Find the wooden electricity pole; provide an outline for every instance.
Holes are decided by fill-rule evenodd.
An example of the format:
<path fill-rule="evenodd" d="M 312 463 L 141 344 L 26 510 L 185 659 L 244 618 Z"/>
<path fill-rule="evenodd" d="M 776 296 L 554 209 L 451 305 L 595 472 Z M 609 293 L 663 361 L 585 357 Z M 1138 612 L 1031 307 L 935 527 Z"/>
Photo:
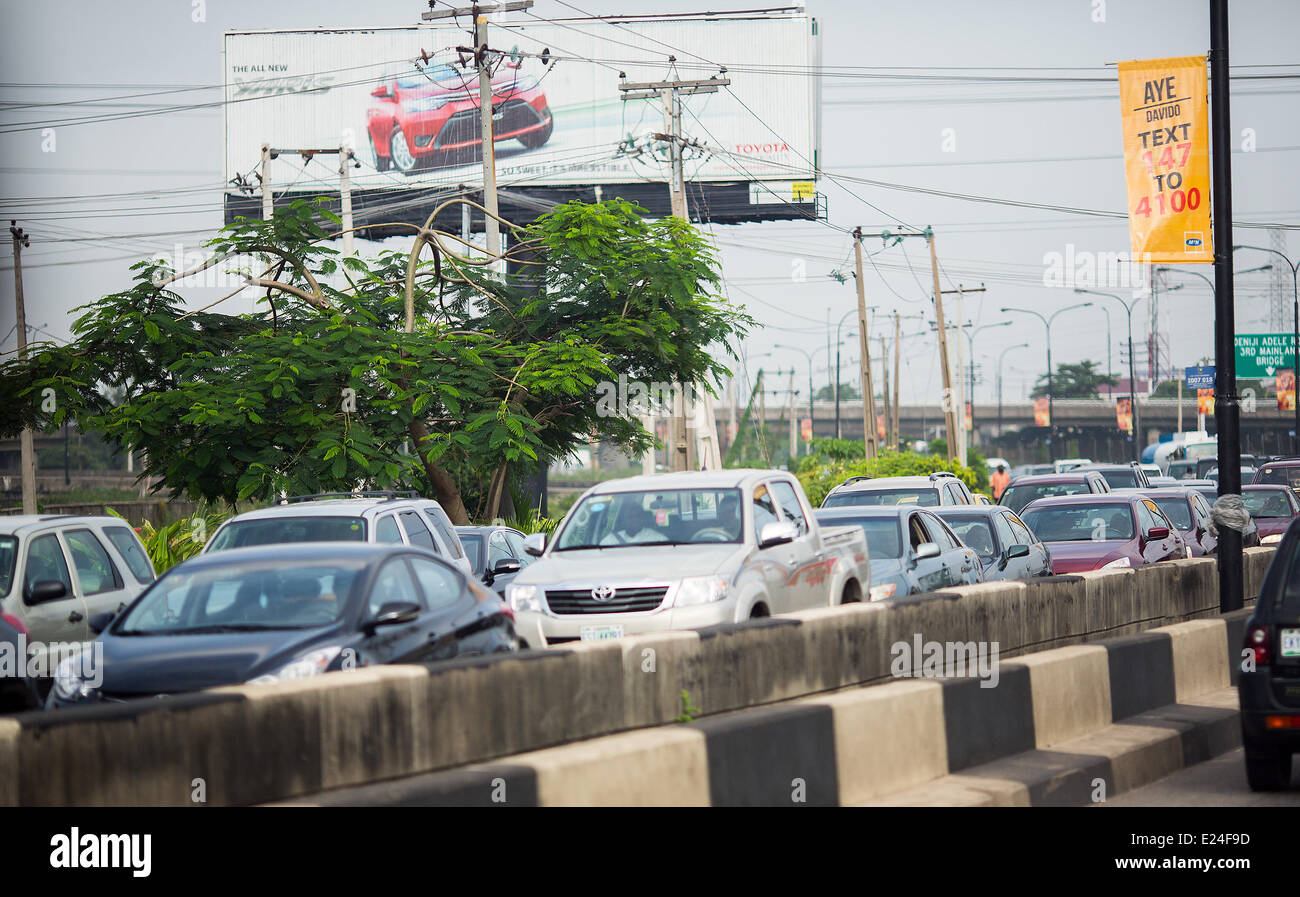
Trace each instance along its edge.
<path fill-rule="evenodd" d="M 11 220 L 11 235 L 13 243 L 15 282 L 16 330 L 19 358 L 25 358 L 27 347 L 27 332 L 21 263 L 21 250 L 29 245 L 29 238 L 22 229 L 17 227 L 16 221 Z M 36 495 L 36 462 L 33 433 L 31 427 L 24 427 L 20 434 L 20 454 L 23 515 L 37 514 Z"/>
<path fill-rule="evenodd" d="M 896 449 L 901 440 L 900 417 L 899 403 L 900 399 L 900 366 L 901 336 L 900 315 L 896 311 L 894 317 L 895 329 L 894 352 L 894 374 L 891 431 L 891 447 Z"/>
<path fill-rule="evenodd" d="M 933 229 L 926 228 L 926 236 L 929 247 L 932 266 L 934 298 L 938 331 L 939 354 L 943 388 L 943 405 L 948 456 L 950 460 L 957 460 L 959 456 L 957 416 L 952 386 L 952 378 L 947 343 L 947 329 L 944 318 L 942 293 L 940 284 Z"/>
<path fill-rule="evenodd" d="M 877 452 L 876 418 L 871 368 L 871 363 L 861 241 L 862 237 L 861 227 L 856 227 L 853 232 L 855 255 L 859 325 L 860 359 L 865 458 L 874 458 Z"/>

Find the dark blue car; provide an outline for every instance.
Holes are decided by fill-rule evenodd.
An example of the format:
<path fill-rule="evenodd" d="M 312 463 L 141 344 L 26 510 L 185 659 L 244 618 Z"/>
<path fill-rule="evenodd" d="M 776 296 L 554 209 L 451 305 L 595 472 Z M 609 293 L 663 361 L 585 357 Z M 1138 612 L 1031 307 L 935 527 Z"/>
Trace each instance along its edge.
<path fill-rule="evenodd" d="M 515 651 L 517 647 L 512 611 L 498 597 L 431 552 L 409 546 L 359 543 L 304 543 L 231 550 L 197 557 L 171 569 L 114 618 L 91 618 L 92 628 L 104 630 L 84 655 L 66 660 L 56 673 L 48 708 L 187 692 L 224 685 L 271 683 L 375 664 L 425 662 L 461 656 Z"/>

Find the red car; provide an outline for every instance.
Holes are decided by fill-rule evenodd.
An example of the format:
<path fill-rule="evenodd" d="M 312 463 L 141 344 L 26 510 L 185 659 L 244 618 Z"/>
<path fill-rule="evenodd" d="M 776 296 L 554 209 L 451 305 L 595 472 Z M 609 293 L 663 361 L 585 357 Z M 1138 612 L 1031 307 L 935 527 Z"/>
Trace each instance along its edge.
<path fill-rule="evenodd" d="M 1262 545 L 1278 544 L 1294 517 L 1300 514 L 1300 504 L 1293 490 L 1285 485 L 1271 485 L 1254 484 L 1242 486 L 1242 503 L 1257 525 Z"/>
<path fill-rule="evenodd" d="M 367 113 L 367 131 L 377 170 L 384 171 L 392 167 L 407 174 L 434 162 L 457 163 L 473 160 L 481 149 L 478 76 L 447 64 L 417 64 L 388 76 L 370 92 L 375 101 Z M 553 121 L 545 96 L 535 79 L 506 64 L 491 81 L 495 142 L 516 139 L 527 148 L 541 147 L 552 135 Z"/>
<path fill-rule="evenodd" d="M 1165 560 L 1180 559 L 1188 556 L 1188 548 L 1179 532 L 1151 499 L 1137 493 L 1125 493 L 1095 495 L 1074 495 L 1035 499 L 1019 515 L 1035 535 L 1050 547 L 1053 574 L 1088 572 L 1094 570 L 1139 567 Z"/>

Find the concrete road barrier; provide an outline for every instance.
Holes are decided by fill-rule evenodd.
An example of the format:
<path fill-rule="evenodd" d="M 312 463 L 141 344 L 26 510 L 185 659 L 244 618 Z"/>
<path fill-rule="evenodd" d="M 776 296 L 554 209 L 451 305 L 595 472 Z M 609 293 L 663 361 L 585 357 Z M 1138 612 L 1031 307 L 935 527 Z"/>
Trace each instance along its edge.
<path fill-rule="evenodd" d="M 1204 620 L 1218 609 L 1214 561 L 1191 560 L 1135 571 L 1112 571 L 967 587 L 894 601 L 826 608 L 756 621 L 431 665 L 370 668 L 270 686 L 240 686 L 185 696 L 20 715 L 0 722 L 0 803 L 12 805 L 191 805 L 198 780 L 210 805 L 263 803 L 439 770 L 457 770 L 449 794 L 466 795 L 479 766 L 504 767 L 503 780 L 544 802 L 554 801 L 547 782 L 564 781 L 564 766 L 517 765 L 512 758 L 670 723 L 686 713 L 706 746 L 710 803 L 765 802 L 802 787 L 808 802 L 871 800 L 932 774 L 941 757 L 947 775 L 1023 751 L 1054 749 L 1089 727 L 1213 691 L 1230 683 L 1231 638 L 1222 619 Z M 902 656 L 936 645 L 994 648 L 1001 670 L 996 688 L 974 679 L 898 683 L 899 664 L 923 676 L 963 674 L 946 652 L 932 671 Z M 861 734 L 875 716 L 903 719 L 911 749 L 883 748 L 881 734 Z M 778 756 L 753 746 L 741 716 L 771 706 L 757 716 Z M 652 768 L 657 759 L 630 747 L 610 769 Z M 593 788 L 588 800 L 642 802 L 641 792 Z M 1249 552 L 1247 583 L 1259 583 L 1272 548 Z M 872 757 L 846 757 L 846 744 L 871 744 Z M 942 707 L 942 744 L 937 740 L 935 703 Z M 801 698 L 817 703 L 794 711 L 783 705 Z M 757 757 L 770 775 L 755 785 Z M 869 696 L 859 686 L 894 683 Z M 686 800 L 695 784 L 673 793 Z"/>

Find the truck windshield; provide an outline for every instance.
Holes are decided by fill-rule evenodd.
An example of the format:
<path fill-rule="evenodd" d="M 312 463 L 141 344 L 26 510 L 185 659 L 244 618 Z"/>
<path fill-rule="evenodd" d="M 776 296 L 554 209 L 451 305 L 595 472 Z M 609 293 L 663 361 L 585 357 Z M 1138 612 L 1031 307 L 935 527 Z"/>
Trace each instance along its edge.
<path fill-rule="evenodd" d="M 556 542 L 556 551 L 641 545 L 674 544 L 740 543 L 742 534 L 741 495 L 737 488 L 713 488 L 624 492 L 588 496 L 574 510 Z"/>

